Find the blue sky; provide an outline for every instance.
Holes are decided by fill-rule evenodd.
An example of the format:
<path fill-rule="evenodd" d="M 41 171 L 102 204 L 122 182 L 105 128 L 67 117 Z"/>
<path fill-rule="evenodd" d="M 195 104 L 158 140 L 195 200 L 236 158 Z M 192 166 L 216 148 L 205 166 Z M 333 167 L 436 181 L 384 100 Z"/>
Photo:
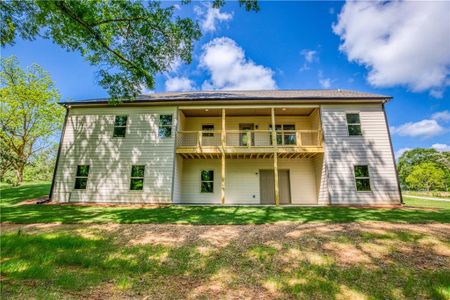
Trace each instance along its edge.
<path fill-rule="evenodd" d="M 419 147 L 433 147 L 450 151 L 450 93 L 448 88 L 450 63 L 450 4 L 446 2 L 436 3 L 407 3 L 394 1 L 387 4 L 367 2 L 356 3 L 336 2 L 260 2 L 261 10 L 257 13 L 244 11 L 236 2 L 228 2 L 221 10 L 213 10 L 207 3 L 194 2 L 189 5 L 180 5 L 177 14 L 197 19 L 202 28 L 203 36 L 195 45 L 194 60 L 190 65 L 176 64 L 171 72 L 157 76 L 155 92 L 163 92 L 168 90 L 261 88 L 294 89 L 350 89 L 389 95 L 395 97 L 386 107 L 395 150 Z M 37 39 L 33 42 L 18 40 L 15 45 L 2 48 L 2 56 L 16 55 L 23 66 L 36 62 L 50 73 L 64 99 L 80 99 L 106 97 L 107 93 L 96 83 L 96 68 L 83 60 L 79 54 L 68 52 L 48 40 Z"/>

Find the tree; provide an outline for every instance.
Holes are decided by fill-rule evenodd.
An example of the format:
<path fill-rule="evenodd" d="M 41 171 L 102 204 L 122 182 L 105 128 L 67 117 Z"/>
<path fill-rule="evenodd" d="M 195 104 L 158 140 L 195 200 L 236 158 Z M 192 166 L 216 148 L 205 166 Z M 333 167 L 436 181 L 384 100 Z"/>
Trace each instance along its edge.
<path fill-rule="evenodd" d="M 2 104 L 0 112 L 0 125 L 1 129 L 0 136 L 1 145 L 6 147 L 5 153 L 15 158 L 11 162 L 11 168 L 13 168 L 16 174 L 16 180 L 18 184 L 22 182 L 24 169 L 31 156 L 41 150 L 48 146 L 48 138 L 60 130 L 63 116 L 63 109 L 57 103 L 60 97 L 59 93 L 56 89 L 49 75 L 39 66 L 34 64 L 24 70 L 19 67 L 19 63 L 15 57 L 1 59 L 0 86 L 0 100 Z"/>
<path fill-rule="evenodd" d="M 428 191 L 433 190 L 440 190 L 444 189 L 445 183 L 445 174 L 443 170 L 439 168 L 436 164 L 429 162 L 425 162 L 418 165 L 414 166 L 410 174 L 406 178 L 406 183 L 414 189 L 419 190 L 424 190 Z"/>
<path fill-rule="evenodd" d="M 24 181 L 50 181 L 52 180 L 58 149 L 58 142 L 50 142 L 48 147 L 38 152 L 31 156 L 24 170 Z"/>
<path fill-rule="evenodd" d="M 406 179 L 412 172 L 414 167 L 423 163 L 429 162 L 435 164 L 437 168 L 441 169 L 444 173 L 445 180 L 447 187 L 450 187 L 450 152 L 440 152 L 434 149 L 417 148 L 404 152 L 399 159 L 397 164 L 399 175 L 401 185 L 407 188 L 411 189 L 412 187 L 407 184 Z"/>
<path fill-rule="evenodd" d="M 193 43 L 200 38 L 201 34 L 198 24 L 188 18 L 174 17 L 174 6 L 163 8 L 158 1 L 128 0 L 101 1 L 85 0 L 60 0 L 56 1 L 40 0 L 13 0 L 0 2 L 2 15 L 0 23 L 1 45 L 13 44 L 18 34 L 22 39 L 32 40 L 38 36 L 50 39 L 57 44 L 70 51 L 78 51 L 88 62 L 99 67 L 99 84 L 109 91 L 110 96 L 116 100 L 123 98 L 133 98 L 138 95 L 142 87 L 154 89 L 154 74 L 169 70 L 177 58 L 187 63 L 191 63 Z M 257 11 L 259 8 L 256 0 L 239 0 L 245 9 Z M 216 7 L 224 6 L 224 0 L 215 0 L 212 4 Z"/>

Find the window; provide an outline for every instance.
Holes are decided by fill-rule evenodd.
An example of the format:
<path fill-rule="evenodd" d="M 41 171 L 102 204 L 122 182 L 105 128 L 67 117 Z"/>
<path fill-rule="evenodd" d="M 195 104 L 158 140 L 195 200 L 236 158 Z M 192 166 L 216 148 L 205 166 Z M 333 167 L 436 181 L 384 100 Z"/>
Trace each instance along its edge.
<path fill-rule="evenodd" d="M 213 137 L 214 135 L 214 125 L 202 125 L 202 136 L 205 137 Z M 212 132 L 207 132 L 210 131 Z"/>
<path fill-rule="evenodd" d="M 127 116 L 116 116 L 115 119 L 113 135 L 113 137 L 125 137 L 126 133 L 127 121 Z"/>
<path fill-rule="evenodd" d="M 131 171 L 130 190 L 143 190 L 145 167 L 144 165 L 133 165 L 131 169 Z"/>
<path fill-rule="evenodd" d="M 277 132 L 276 136 L 277 144 L 280 145 L 294 145 L 298 142 L 296 142 L 296 138 L 295 125 L 291 124 L 285 124 L 281 125 L 276 123 L 275 128 L 276 132 Z M 272 125 L 269 125 L 269 130 L 272 130 Z M 272 141 L 270 136 L 270 143 L 272 146 Z"/>
<path fill-rule="evenodd" d="M 201 173 L 201 192 L 204 193 L 213 193 L 214 187 L 214 171 L 212 170 L 202 170 Z"/>
<path fill-rule="evenodd" d="M 159 136 L 160 138 L 164 138 L 171 137 L 172 135 L 172 115 L 160 115 L 159 126 Z"/>
<path fill-rule="evenodd" d="M 86 189 L 88 178 L 90 165 L 78 165 L 77 168 L 75 180 L 75 189 Z"/>
<path fill-rule="evenodd" d="M 367 165 L 357 165 L 355 166 L 354 167 L 354 173 L 356 186 L 356 190 L 359 191 L 371 191 L 370 180 L 369 173 L 369 169 Z"/>
<path fill-rule="evenodd" d="M 362 136 L 362 132 L 361 128 L 360 117 L 359 113 L 347 113 L 346 116 L 347 122 L 348 134 L 351 136 Z"/>

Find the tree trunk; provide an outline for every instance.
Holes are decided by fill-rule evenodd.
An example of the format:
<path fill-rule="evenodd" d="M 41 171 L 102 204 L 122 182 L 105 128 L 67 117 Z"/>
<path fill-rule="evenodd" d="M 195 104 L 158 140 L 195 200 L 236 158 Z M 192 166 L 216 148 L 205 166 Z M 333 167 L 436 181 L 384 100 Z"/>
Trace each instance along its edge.
<path fill-rule="evenodd" d="M 23 181 L 23 176 L 25 164 L 21 163 L 17 166 L 16 171 L 17 186 L 18 185 L 20 185 Z"/>

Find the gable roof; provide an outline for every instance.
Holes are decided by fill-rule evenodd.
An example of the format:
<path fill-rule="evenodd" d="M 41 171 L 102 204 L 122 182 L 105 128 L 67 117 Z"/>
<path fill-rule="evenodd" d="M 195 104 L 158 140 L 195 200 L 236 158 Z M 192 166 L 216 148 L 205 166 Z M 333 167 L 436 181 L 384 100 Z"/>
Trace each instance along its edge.
<path fill-rule="evenodd" d="M 123 100 L 123 103 L 167 102 L 190 101 L 217 101 L 240 100 L 382 100 L 386 101 L 393 97 L 383 95 L 356 91 L 336 89 L 338 90 L 258 90 L 236 91 L 203 91 L 181 92 L 175 92 L 140 95 L 135 100 Z M 90 99 L 66 102 L 60 102 L 66 105 L 108 103 L 110 98 L 101 98 L 99 99 Z"/>

